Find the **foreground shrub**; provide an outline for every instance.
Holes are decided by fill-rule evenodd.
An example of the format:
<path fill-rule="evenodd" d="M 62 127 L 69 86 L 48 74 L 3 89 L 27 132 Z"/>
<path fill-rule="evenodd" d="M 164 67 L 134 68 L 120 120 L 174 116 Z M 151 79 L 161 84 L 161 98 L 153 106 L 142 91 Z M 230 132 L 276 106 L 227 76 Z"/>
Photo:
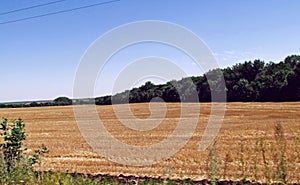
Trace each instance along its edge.
<path fill-rule="evenodd" d="M 35 150 L 35 153 L 30 156 L 25 155 L 26 148 L 22 145 L 26 138 L 24 127 L 25 129 L 25 125 L 22 119 L 13 120 L 10 125 L 7 118 L 2 118 L 0 121 L 0 134 L 1 138 L 0 147 L 0 184 L 17 184 L 21 183 L 22 184 L 26 182 L 32 182 L 31 178 L 36 174 L 33 170 L 33 166 L 39 162 L 40 158 L 43 154 L 48 152 L 48 149 L 44 146 L 37 150 Z"/>

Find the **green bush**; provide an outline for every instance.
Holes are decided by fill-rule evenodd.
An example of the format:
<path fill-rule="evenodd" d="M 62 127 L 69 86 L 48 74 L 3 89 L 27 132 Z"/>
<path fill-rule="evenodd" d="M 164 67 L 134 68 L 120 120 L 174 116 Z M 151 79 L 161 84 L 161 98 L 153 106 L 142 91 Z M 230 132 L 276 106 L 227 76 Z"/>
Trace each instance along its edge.
<path fill-rule="evenodd" d="M 25 142 L 26 137 L 24 127 L 25 129 L 25 125 L 22 119 L 13 120 L 10 125 L 7 118 L 2 118 L 0 121 L 0 135 L 2 140 L 0 144 L 0 184 L 17 184 L 25 182 L 28 182 L 30 178 L 34 176 L 35 172 L 33 170 L 33 166 L 40 161 L 40 157 L 49 150 L 44 146 L 41 147 L 41 149 L 36 150 L 34 154 L 30 156 L 26 156 L 24 152 L 26 149 L 23 145 L 24 140 Z"/>

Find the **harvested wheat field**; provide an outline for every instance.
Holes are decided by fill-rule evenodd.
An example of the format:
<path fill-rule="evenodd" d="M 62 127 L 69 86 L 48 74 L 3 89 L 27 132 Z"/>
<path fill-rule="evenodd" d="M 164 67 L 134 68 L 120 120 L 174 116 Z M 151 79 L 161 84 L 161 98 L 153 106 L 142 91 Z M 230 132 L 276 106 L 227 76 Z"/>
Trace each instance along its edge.
<path fill-rule="evenodd" d="M 238 180 L 243 178 L 265 182 L 284 177 L 289 182 L 300 182 L 300 103 L 296 102 L 289 103 L 227 103 L 223 124 L 214 144 L 203 152 L 198 151 L 201 138 L 207 124 L 211 109 L 210 103 L 201 103 L 201 109 L 197 128 L 189 142 L 173 156 L 157 164 L 139 167 L 117 164 L 94 152 L 82 137 L 76 124 L 72 106 L 7 109 L 0 109 L 0 116 L 10 118 L 22 118 L 26 125 L 27 140 L 25 144 L 29 150 L 33 150 L 44 144 L 48 147 L 50 152 L 46 155 L 39 169 L 65 171 L 92 174 L 127 175 L 183 179 L 189 178 L 195 180 L 205 179 L 212 175 L 220 179 L 227 179 Z M 159 126 L 152 130 L 140 132 L 127 128 L 119 122 L 114 113 L 112 106 L 97 106 L 97 111 L 107 130 L 116 138 L 126 144 L 141 146 L 149 145 L 159 142 L 172 133 L 180 116 L 180 103 L 167 103 L 166 117 Z M 144 103 L 130 105 L 132 111 L 137 118 L 141 119 L 150 117 L 149 104 Z M 191 110 L 191 117 L 198 117 Z"/>

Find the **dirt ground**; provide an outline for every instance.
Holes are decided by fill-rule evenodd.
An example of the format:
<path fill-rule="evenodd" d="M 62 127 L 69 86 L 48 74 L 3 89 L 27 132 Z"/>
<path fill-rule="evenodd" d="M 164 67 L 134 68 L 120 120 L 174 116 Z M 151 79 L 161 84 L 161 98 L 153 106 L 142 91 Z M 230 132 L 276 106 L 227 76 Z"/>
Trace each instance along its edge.
<path fill-rule="evenodd" d="M 92 150 L 80 133 L 75 120 L 72 106 L 5 109 L 0 109 L 0 117 L 15 118 L 22 118 L 26 125 L 27 139 L 25 143 L 30 152 L 44 144 L 48 147 L 50 152 L 45 157 L 39 169 L 64 171 L 93 174 L 124 175 L 177 178 L 183 179 L 188 178 L 197 180 L 206 178 L 214 171 L 210 166 L 215 158 L 216 176 L 220 179 L 239 179 L 246 178 L 264 181 L 275 178 L 278 165 L 283 158 L 285 162 L 287 180 L 291 182 L 300 181 L 300 102 L 278 103 L 227 103 L 224 120 L 220 131 L 215 141 L 214 147 L 210 147 L 203 152 L 197 151 L 210 115 L 211 103 L 201 103 L 200 117 L 196 111 L 191 110 L 189 117 L 199 118 L 197 127 L 191 138 L 183 148 L 171 157 L 159 163 L 140 167 L 119 164 L 112 162 Z M 167 109 L 166 115 L 161 124 L 152 130 L 140 132 L 125 127 L 115 115 L 112 106 L 97 106 L 97 111 L 107 130 L 118 140 L 129 145 L 146 146 L 160 142 L 173 132 L 180 118 L 181 103 L 166 103 Z M 150 117 L 149 104 L 145 103 L 129 105 L 136 118 L 143 119 Z M 276 140 L 275 129 L 275 124 L 282 124 L 284 136 Z M 121 108 L 126 105 L 119 105 Z"/>

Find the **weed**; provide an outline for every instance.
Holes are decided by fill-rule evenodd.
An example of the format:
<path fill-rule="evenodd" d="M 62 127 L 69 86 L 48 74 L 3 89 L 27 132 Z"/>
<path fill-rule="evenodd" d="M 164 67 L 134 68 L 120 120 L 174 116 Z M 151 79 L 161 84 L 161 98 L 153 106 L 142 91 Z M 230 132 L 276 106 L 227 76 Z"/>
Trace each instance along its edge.
<path fill-rule="evenodd" d="M 218 157 L 217 150 L 215 142 L 212 146 L 212 147 L 209 152 L 208 159 L 208 166 L 207 166 L 209 178 L 211 182 L 212 185 L 216 185 L 217 183 L 217 161 Z"/>
<path fill-rule="evenodd" d="M 257 182 L 258 180 L 258 167 L 259 159 L 258 161 L 259 155 L 259 147 L 260 141 L 258 138 L 255 143 L 254 153 L 255 151 L 254 162 L 253 160 L 254 164 L 254 177 Z"/>
<path fill-rule="evenodd" d="M 271 181 L 270 173 L 269 164 L 266 157 L 266 151 L 265 140 L 264 138 L 260 138 L 259 141 L 260 150 L 262 155 L 263 162 L 264 168 L 264 174 L 266 179 L 269 184 Z"/>
<path fill-rule="evenodd" d="M 285 150 L 286 152 L 286 141 L 284 135 L 284 131 L 282 125 L 279 123 L 278 122 L 275 126 L 275 131 L 274 136 L 276 144 L 276 150 L 274 151 L 275 155 L 275 161 L 274 161 L 276 166 L 275 179 L 281 181 L 282 183 L 286 183 L 287 171 L 286 166 L 287 164 Z"/>
<path fill-rule="evenodd" d="M 241 168 L 240 170 L 242 179 L 245 179 L 245 155 L 244 153 L 245 151 L 244 152 L 245 148 L 244 150 L 245 145 L 244 147 L 245 143 L 243 139 L 240 141 L 240 154 L 239 152 L 240 158 L 240 168 Z"/>

